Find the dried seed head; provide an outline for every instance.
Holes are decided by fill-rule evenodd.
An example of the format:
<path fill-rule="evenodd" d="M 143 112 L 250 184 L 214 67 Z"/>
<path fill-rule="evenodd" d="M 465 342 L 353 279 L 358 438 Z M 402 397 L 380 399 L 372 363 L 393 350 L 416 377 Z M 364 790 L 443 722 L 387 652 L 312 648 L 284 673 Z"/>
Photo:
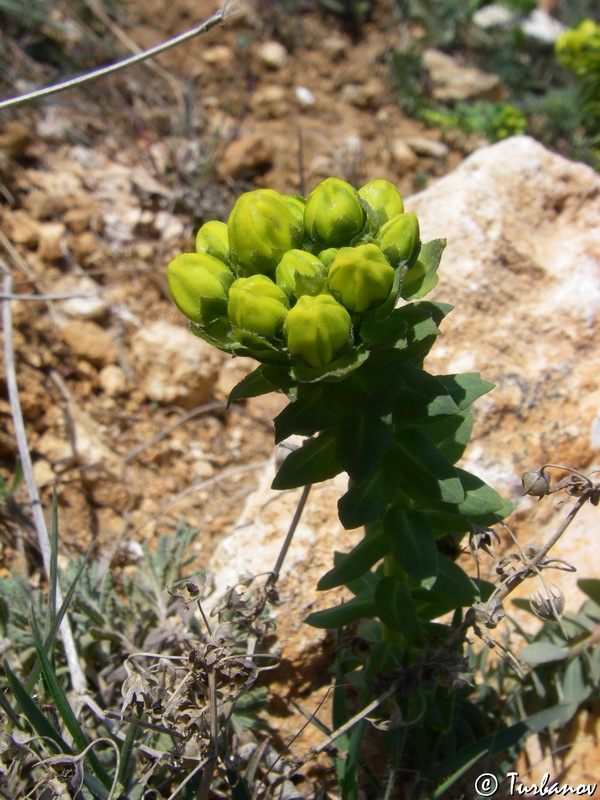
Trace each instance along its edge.
<path fill-rule="evenodd" d="M 548 595 L 544 595 L 539 591 L 529 599 L 531 610 L 539 617 L 545 620 L 556 621 L 562 616 L 565 605 L 565 596 L 561 589 L 554 585 L 550 587 Z"/>
<path fill-rule="evenodd" d="M 540 498 L 548 494 L 551 481 L 549 474 L 545 473 L 543 468 L 528 470 L 522 477 L 522 484 L 524 489 L 524 493 L 536 497 Z"/>

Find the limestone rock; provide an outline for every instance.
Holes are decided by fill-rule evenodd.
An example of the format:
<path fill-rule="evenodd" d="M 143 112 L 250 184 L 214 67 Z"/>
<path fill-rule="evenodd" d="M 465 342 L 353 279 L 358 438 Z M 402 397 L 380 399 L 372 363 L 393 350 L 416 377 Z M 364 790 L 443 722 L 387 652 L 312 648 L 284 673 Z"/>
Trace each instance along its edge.
<path fill-rule="evenodd" d="M 484 72 L 474 67 L 470 67 L 459 64 L 454 58 L 434 48 L 425 51 L 423 55 L 424 63 L 432 83 L 432 95 L 434 99 L 443 102 L 454 102 L 478 99 L 485 99 L 495 101 L 503 99 L 506 93 L 499 78 L 495 75 Z"/>
<path fill-rule="evenodd" d="M 406 200 L 406 208 L 419 216 L 423 241 L 448 237 L 448 245 L 441 262 L 439 286 L 427 297 L 454 304 L 455 310 L 442 322 L 442 335 L 428 359 L 429 371 L 442 374 L 476 370 L 497 387 L 475 404 L 476 420 L 473 440 L 467 452 L 465 467 L 482 477 L 528 512 L 520 527 L 520 542 L 542 545 L 564 516 L 567 505 L 545 500 L 538 504 L 522 496 L 520 476 L 528 469 L 550 462 L 569 465 L 585 472 L 598 467 L 600 388 L 597 353 L 600 342 L 600 177 L 590 168 L 553 154 L 530 137 L 514 137 L 475 152 L 455 170 L 422 193 Z M 576 608 L 581 598 L 571 591 L 577 578 L 589 576 L 590 565 L 596 563 L 597 543 L 593 527 L 594 509 L 584 509 L 553 553 L 573 562 L 580 572 L 551 577 L 569 591 L 570 608 Z"/>
<path fill-rule="evenodd" d="M 185 327 L 176 326 L 162 321 L 157 321 L 138 331 L 134 336 L 132 342 L 132 361 L 138 377 L 138 387 L 148 399 L 161 404 L 192 408 L 209 400 L 218 377 L 219 368 L 223 358 L 215 348 L 207 344 L 202 340 L 191 335 Z"/>

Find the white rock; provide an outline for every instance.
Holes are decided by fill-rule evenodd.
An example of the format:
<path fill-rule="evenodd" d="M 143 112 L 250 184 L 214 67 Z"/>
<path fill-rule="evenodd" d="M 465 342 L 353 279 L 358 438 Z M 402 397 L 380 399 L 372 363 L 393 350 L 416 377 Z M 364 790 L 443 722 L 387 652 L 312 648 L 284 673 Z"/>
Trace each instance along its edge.
<path fill-rule="evenodd" d="M 314 95 L 311 90 L 304 86 L 297 86 L 295 89 L 295 96 L 297 101 L 301 106 L 308 107 L 313 105 L 316 103 L 316 99 Z"/>
<path fill-rule="evenodd" d="M 491 3 L 475 11 L 472 16 L 472 20 L 475 25 L 484 29 L 488 29 L 494 27 L 510 27 L 516 18 L 515 14 L 503 5 L 496 3 Z"/>
<path fill-rule="evenodd" d="M 260 46 L 257 54 L 260 61 L 270 69 L 277 70 L 281 69 L 287 64 L 288 56 L 286 48 L 280 43 L 276 41 L 267 41 Z"/>
<path fill-rule="evenodd" d="M 567 27 L 560 22 L 546 11 L 538 8 L 533 10 L 521 26 L 524 33 L 531 38 L 552 45 L 558 38 L 563 33 L 567 30 Z"/>

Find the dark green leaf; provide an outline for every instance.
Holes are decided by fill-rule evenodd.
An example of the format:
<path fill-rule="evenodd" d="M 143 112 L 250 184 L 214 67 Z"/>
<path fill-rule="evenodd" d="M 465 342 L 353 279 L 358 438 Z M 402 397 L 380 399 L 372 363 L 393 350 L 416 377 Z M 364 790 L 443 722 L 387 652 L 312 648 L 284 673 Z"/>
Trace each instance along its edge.
<path fill-rule="evenodd" d="M 425 295 L 435 287 L 438 281 L 437 270 L 447 241 L 443 239 L 437 239 L 422 245 L 417 261 L 409 270 L 405 276 L 401 294 L 404 299 L 416 299 Z"/>
<path fill-rule="evenodd" d="M 324 402 L 322 386 L 318 386 L 289 404 L 274 420 L 275 428 L 275 442 L 281 442 L 292 434 L 310 435 L 335 425 L 342 417 L 342 413 L 333 411 L 329 405 Z"/>
<path fill-rule="evenodd" d="M 336 565 L 319 580 L 317 587 L 320 591 L 329 589 L 346 584 L 360 577 L 387 554 L 389 548 L 381 524 L 375 523 L 365 534 L 364 538 L 347 554 L 337 554 Z"/>
<path fill-rule="evenodd" d="M 35 701 L 30 695 L 14 673 L 10 669 L 8 664 L 5 660 L 4 665 L 4 671 L 11 690 L 16 700 L 28 721 L 39 735 L 56 743 L 62 752 L 70 754 L 73 752 L 52 724 L 40 710 Z"/>
<path fill-rule="evenodd" d="M 402 634 L 410 641 L 417 639 L 421 633 L 419 622 L 414 602 L 407 584 L 391 576 L 386 576 L 379 581 L 375 591 L 375 612 L 384 624 L 393 630 Z"/>
<path fill-rule="evenodd" d="M 338 512 L 340 521 L 346 530 L 353 529 L 366 524 L 380 517 L 385 507 L 393 498 L 399 487 L 400 480 L 394 470 L 389 467 L 388 458 L 386 456 L 360 486 L 352 485 L 346 493 L 338 500 Z"/>
<path fill-rule="evenodd" d="M 376 417 L 383 417 L 389 414 L 397 394 L 401 391 L 403 384 L 403 379 L 392 363 L 384 368 L 379 364 L 372 364 L 370 359 L 342 383 L 333 383 L 323 386 L 323 395 L 325 404 L 335 413 L 354 414 L 358 413 Z"/>
<path fill-rule="evenodd" d="M 263 366 L 258 366 L 254 371 L 243 378 L 232 390 L 229 395 L 227 403 L 228 408 L 234 402 L 245 398 L 254 397 L 269 393 L 276 390 L 278 386 L 272 383 L 265 376 Z"/>
<path fill-rule="evenodd" d="M 489 392 L 494 388 L 494 384 L 480 378 L 479 373 L 466 373 L 437 376 L 439 381 L 443 384 L 448 392 L 453 398 L 460 410 L 465 410 L 479 397 Z"/>
<path fill-rule="evenodd" d="M 469 412 L 467 412 L 458 428 L 445 439 L 437 443 L 440 450 L 454 464 L 462 457 L 471 437 L 473 425 L 473 415 Z"/>
<path fill-rule="evenodd" d="M 373 590 L 368 590 L 351 599 L 347 602 L 335 607 L 311 613 L 305 620 L 306 623 L 317 628 L 336 628 L 345 626 L 358 619 L 375 617 L 375 607 L 373 594 Z"/>
<path fill-rule="evenodd" d="M 313 368 L 305 364 L 296 364 L 290 369 L 290 373 L 293 379 L 301 383 L 313 383 L 319 381 L 339 381 L 360 367 L 369 358 L 369 352 L 363 345 L 353 348 L 348 352 L 336 359 L 326 366 L 319 368 Z"/>
<path fill-rule="evenodd" d="M 560 719 L 563 712 L 564 706 L 555 706 L 531 716 L 502 730 L 497 731 L 481 740 L 462 749 L 445 760 L 431 771 L 427 778 L 433 782 L 440 780 L 469 762 L 478 754 L 485 750 L 486 759 L 490 756 L 518 745 L 522 745 L 529 736 L 539 733 Z"/>
<path fill-rule="evenodd" d="M 397 431 L 395 438 L 395 468 L 402 477 L 403 489 L 412 496 L 411 490 L 414 486 L 420 495 L 446 503 L 455 504 L 461 503 L 466 497 L 456 470 L 446 456 L 438 449 L 433 441 L 419 428 L 412 426 Z"/>
<path fill-rule="evenodd" d="M 16 713 L 7 699 L 2 689 L 0 689 L 0 709 L 2 709 L 14 727 L 18 730 L 22 730 L 23 726 L 21 721 L 19 717 Z"/>
<path fill-rule="evenodd" d="M 339 424 L 336 429 L 336 458 L 343 468 L 349 475 L 353 482 L 359 485 L 363 483 L 378 463 L 391 448 L 393 444 L 393 428 L 390 420 L 386 420 L 364 414 L 357 414 L 348 417 Z"/>
<path fill-rule="evenodd" d="M 463 454 L 471 436 L 473 420 L 471 414 L 468 409 L 449 417 L 445 417 L 429 422 L 421 422 L 420 426 L 438 447 L 449 459 L 452 463 L 456 463 Z"/>
<path fill-rule="evenodd" d="M 457 468 L 457 472 L 464 490 L 465 496 L 464 500 L 458 504 L 458 511 L 463 514 L 472 517 L 483 514 L 493 512 L 497 512 L 506 507 L 507 502 L 493 489 L 478 477 L 467 471 Z M 512 511 L 512 503 L 510 507 Z"/>
<path fill-rule="evenodd" d="M 393 413 L 395 421 L 402 422 L 417 422 L 428 421 L 432 418 L 457 414 L 459 410 L 456 404 L 441 382 L 436 378 L 418 367 L 406 362 L 402 362 L 394 366 L 404 380 L 403 386 L 394 403 Z"/>
<path fill-rule="evenodd" d="M 272 488 L 277 490 L 295 488 L 312 483 L 317 483 L 332 478 L 344 470 L 335 457 L 336 446 L 335 429 L 329 429 L 314 439 L 307 440 L 301 447 L 288 455 L 279 470 L 272 484 Z"/>
<path fill-rule="evenodd" d="M 426 513 L 413 509 L 403 510 L 399 508 L 392 508 L 386 512 L 383 522 L 383 529 L 393 556 L 412 579 L 426 589 L 430 589 L 435 583 L 438 572 L 438 552 L 429 519 Z"/>
<path fill-rule="evenodd" d="M 45 651 L 35 618 L 31 617 L 31 625 L 34 642 L 40 663 L 43 677 L 52 698 L 53 704 L 78 748 L 82 751 L 89 743 L 75 715 L 63 690 L 58 681 L 55 673 Z M 87 758 L 96 775 L 106 788 L 110 788 L 112 781 L 110 777 L 92 749 L 88 754 Z"/>
<path fill-rule="evenodd" d="M 438 553 L 438 574 L 435 582 L 429 590 L 417 588 L 412 591 L 419 610 L 419 617 L 431 619 L 456 608 L 470 606 L 479 599 L 480 587 L 455 562 L 443 555 Z"/>
<path fill-rule="evenodd" d="M 406 337 L 398 339 L 395 350 L 391 355 L 397 359 L 404 361 L 420 362 L 430 350 L 440 332 L 439 325 L 445 316 L 452 310 L 452 305 L 423 301 L 421 302 L 413 303 L 395 310 L 390 318 L 403 320 L 406 325 Z M 386 349 L 380 357 L 390 359 L 390 353 Z M 374 351 L 374 356 L 378 356 L 380 351 Z"/>

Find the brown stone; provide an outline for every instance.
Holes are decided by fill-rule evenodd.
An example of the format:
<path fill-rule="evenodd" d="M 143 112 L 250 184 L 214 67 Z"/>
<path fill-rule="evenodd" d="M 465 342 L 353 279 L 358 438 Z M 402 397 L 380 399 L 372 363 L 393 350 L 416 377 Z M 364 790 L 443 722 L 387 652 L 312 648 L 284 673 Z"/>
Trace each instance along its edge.
<path fill-rule="evenodd" d="M 263 173 L 272 167 L 274 160 L 274 150 L 273 146 L 267 137 L 259 133 L 252 133 L 241 137 L 230 144 L 223 155 L 220 166 L 222 171 L 236 178 L 247 178 L 259 173 Z"/>
<path fill-rule="evenodd" d="M 117 352 L 110 334 L 94 322 L 85 320 L 72 320 L 61 326 L 61 334 L 75 356 L 96 366 L 103 366 L 114 363 L 117 359 Z"/>

